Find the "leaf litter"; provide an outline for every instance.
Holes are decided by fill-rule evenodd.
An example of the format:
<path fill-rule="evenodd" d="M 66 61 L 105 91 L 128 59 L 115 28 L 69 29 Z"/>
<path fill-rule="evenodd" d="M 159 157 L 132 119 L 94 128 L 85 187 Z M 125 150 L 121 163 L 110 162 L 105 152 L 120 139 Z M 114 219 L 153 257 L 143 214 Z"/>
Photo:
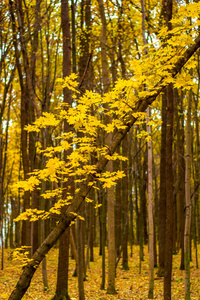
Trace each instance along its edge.
<path fill-rule="evenodd" d="M 144 260 L 142 263 L 142 267 L 141 274 L 139 274 L 139 246 L 133 246 L 133 253 L 131 258 L 129 253 L 129 270 L 123 270 L 121 264 L 121 259 L 118 265 L 116 273 L 116 295 L 108 295 L 105 290 L 100 290 L 101 280 L 101 256 L 98 256 L 99 248 L 94 248 L 94 262 L 90 262 L 87 272 L 87 277 L 84 283 L 85 291 L 85 298 L 88 300 L 93 300 L 97 299 L 102 300 L 108 299 L 133 300 L 144 300 L 148 299 L 149 270 L 148 249 L 147 245 L 144 248 Z M 33 278 L 30 287 L 22 299 L 31 300 L 47 300 L 51 299 L 54 295 L 56 288 L 57 271 L 58 249 L 54 248 L 47 254 L 47 272 L 49 288 L 47 291 L 44 291 L 41 266 L 40 265 Z M 4 270 L 0 270 L 0 300 L 8 299 L 18 280 L 22 270 L 22 265 L 20 261 L 13 261 L 11 258 L 12 249 L 6 249 L 4 255 Z M 180 250 L 179 253 L 173 256 L 172 287 L 172 300 L 180 300 L 184 299 L 184 271 L 179 269 L 181 259 Z M 191 265 L 191 300 L 200 300 L 200 270 L 196 268 L 195 253 L 193 249 Z M 70 258 L 69 269 L 69 295 L 72 300 L 78 300 L 78 286 L 77 277 L 72 277 L 75 269 L 75 261 Z M 154 270 L 154 299 L 163 299 L 163 278 L 157 277 L 157 267 Z M 106 251 L 106 281 L 107 279 L 107 253 Z"/>

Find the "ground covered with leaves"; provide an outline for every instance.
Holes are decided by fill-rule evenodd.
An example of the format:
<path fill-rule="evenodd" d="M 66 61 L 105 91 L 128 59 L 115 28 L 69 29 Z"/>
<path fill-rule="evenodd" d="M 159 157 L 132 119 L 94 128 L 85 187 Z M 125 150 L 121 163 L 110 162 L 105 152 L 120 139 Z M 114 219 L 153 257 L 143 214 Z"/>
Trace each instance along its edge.
<path fill-rule="evenodd" d="M 98 248 L 95 249 L 95 261 L 90 263 L 89 268 L 87 271 L 87 279 L 85 282 L 85 292 L 86 298 L 91 300 L 100 299 L 102 300 L 107 299 L 139 299 L 143 300 L 148 299 L 148 281 L 149 277 L 148 264 L 148 247 L 144 249 L 145 253 L 141 274 L 139 274 L 139 246 L 133 246 L 133 255 L 129 259 L 129 270 L 127 271 L 122 270 L 120 263 L 120 261 L 117 269 L 116 288 L 118 293 L 115 295 L 108 295 L 105 290 L 100 290 L 101 280 L 101 258 L 98 254 Z M 23 298 L 24 299 L 44 300 L 51 299 L 54 295 L 56 287 L 57 267 L 58 249 L 52 249 L 47 256 L 47 266 L 49 289 L 44 291 L 42 278 L 41 265 L 36 272 L 31 283 L 32 284 Z M 0 300 L 8 299 L 9 296 L 16 284 L 22 269 L 20 261 L 14 261 L 10 258 L 12 250 L 5 250 L 4 263 L 4 270 L 0 270 Z M 180 253 L 173 256 L 172 294 L 172 300 L 179 300 L 184 299 L 184 271 L 179 270 L 180 262 Z M 191 300 L 200 299 L 200 269 L 196 268 L 195 254 L 193 250 L 193 260 L 191 263 Z M 78 291 L 77 278 L 72 276 L 75 268 L 75 261 L 70 259 L 69 288 L 69 294 L 72 300 L 78 299 Z M 155 269 L 154 299 L 163 299 L 163 279 L 157 277 L 157 268 Z"/>

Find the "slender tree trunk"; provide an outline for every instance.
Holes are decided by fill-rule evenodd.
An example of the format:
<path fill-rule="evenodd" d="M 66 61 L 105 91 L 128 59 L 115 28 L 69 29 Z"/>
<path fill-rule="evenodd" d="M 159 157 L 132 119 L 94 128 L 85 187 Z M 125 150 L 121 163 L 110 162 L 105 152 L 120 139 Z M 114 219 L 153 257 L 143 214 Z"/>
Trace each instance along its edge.
<path fill-rule="evenodd" d="M 157 267 L 157 243 L 158 221 L 158 194 L 157 179 L 156 168 L 153 156 L 152 158 L 153 162 L 153 176 L 155 183 L 155 187 L 154 192 L 155 190 L 154 205 L 154 267 Z"/>
<path fill-rule="evenodd" d="M 172 263 L 173 241 L 173 216 L 174 212 L 173 193 L 173 178 L 172 155 L 173 133 L 173 88 L 171 83 L 167 89 L 167 119 L 166 142 L 166 192 L 167 190 L 166 197 L 166 228 L 165 245 L 165 249 L 164 282 L 164 300 L 171 300 L 171 285 Z"/>
<path fill-rule="evenodd" d="M 144 157 L 143 168 L 142 173 L 143 171 L 142 188 L 142 201 L 143 219 L 143 242 L 145 246 L 148 242 L 147 225 L 147 197 L 146 193 L 147 187 L 147 183 L 148 179 L 147 178 L 147 159 L 148 157 L 147 152 L 147 148 L 145 145 Z M 145 128 L 146 130 L 146 125 Z"/>
<path fill-rule="evenodd" d="M 114 186 L 107 189 L 107 199 L 108 233 L 108 278 L 107 293 L 112 294 L 116 294 L 115 287 L 115 190 Z M 101 19 L 102 24 L 101 39 L 101 53 L 102 73 L 103 87 L 104 93 L 108 91 L 109 87 L 108 65 L 106 51 L 106 45 L 107 41 L 106 34 L 106 21 L 104 9 L 104 5 L 103 0 L 98 0 L 99 8 Z M 112 143 L 112 134 L 108 134 L 106 138 L 106 143 L 111 146 Z M 113 163 L 111 160 L 107 166 L 107 171 L 113 173 Z M 108 124 L 111 118 L 106 117 L 105 123 Z"/>
<path fill-rule="evenodd" d="M 121 201 L 122 203 L 121 190 L 122 182 L 123 181 L 119 180 L 118 181 L 116 184 L 116 197 L 115 216 L 115 221 L 116 219 L 115 226 L 115 234 L 116 248 L 116 252 L 117 262 L 120 258 L 121 254 L 120 246 L 121 248 L 121 218 L 122 206 Z M 121 163 L 119 167 L 119 165 L 118 161 L 115 161 L 114 164 L 114 170 L 116 171 L 120 169 L 121 171 Z M 117 152 L 120 156 L 120 146 Z"/>
<path fill-rule="evenodd" d="M 139 257 L 139 273 L 141 274 L 142 265 L 142 261 L 144 260 L 144 222 L 144 217 L 143 212 L 144 212 L 143 208 L 144 196 L 144 184 L 145 186 L 144 179 L 144 172 L 145 174 L 144 167 L 144 162 L 142 165 L 141 152 L 140 150 L 140 155 L 138 167 L 139 181 L 139 191 L 140 199 L 139 203 L 140 207 L 139 216 L 139 244 L 140 248 Z M 139 148 L 141 148 L 141 140 L 140 138 Z M 145 159 L 144 157 L 144 161 L 145 163 Z M 146 189 L 145 187 L 145 191 L 146 193 Z"/>
<path fill-rule="evenodd" d="M 106 198 L 104 193 L 102 196 L 102 203 L 101 218 L 102 236 L 101 235 L 102 245 L 102 276 L 101 289 L 104 290 L 105 288 L 105 253 L 106 235 Z"/>
<path fill-rule="evenodd" d="M 62 300 L 61 299 L 65 300 L 70 298 L 68 294 L 68 276 L 69 254 L 69 240 L 70 232 L 69 227 L 61 237 L 59 243 L 59 252 L 58 267 L 57 280 L 56 293 L 53 299 L 58 300 Z M 70 32 L 69 11 L 68 0 L 61 0 L 61 23 L 63 35 L 63 77 L 69 76 L 71 73 L 71 45 Z M 67 193 L 71 193 L 73 196 L 74 190 L 74 183 L 71 177 L 63 183 L 63 199 L 66 199 Z M 64 102 L 70 105 L 71 107 L 72 103 L 72 99 L 71 92 L 67 87 L 63 89 L 64 97 Z M 70 132 L 74 129 L 64 120 L 64 133 Z M 67 162 L 67 157 L 70 153 L 69 152 L 70 150 L 66 151 L 65 149 L 64 154 L 64 161 Z M 67 208 L 63 207 L 62 212 L 63 214 Z"/>
<path fill-rule="evenodd" d="M 196 180 L 198 181 L 200 173 L 199 170 L 198 166 L 200 165 L 200 149 L 199 132 L 199 124 L 198 119 L 196 113 L 198 109 L 199 98 L 200 82 L 200 53 L 198 50 L 197 54 L 198 60 L 198 85 L 197 94 L 197 98 L 195 102 L 195 113 L 196 131 L 196 137 L 197 155 L 197 159 L 196 176 Z M 198 243 L 200 243 L 200 212 L 199 197 L 198 200 L 196 204 L 197 206 L 197 229 Z M 198 172 L 197 170 L 198 168 Z M 198 196 L 198 193 L 197 194 Z M 197 200 L 197 197 L 196 198 Z"/>
<path fill-rule="evenodd" d="M 74 239 L 74 235 L 72 227 L 70 229 L 70 242 L 72 250 L 72 253 L 74 258 L 76 262 L 76 266 L 78 262 L 78 256 L 76 246 L 76 244 Z"/>
<path fill-rule="evenodd" d="M 94 262 L 94 240 L 95 224 L 94 225 L 95 213 L 94 207 L 95 199 L 95 190 L 92 190 L 92 196 L 93 196 L 92 198 L 94 202 L 92 204 L 91 202 L 89 206 L 90 214 L 89 221 L 90 225 L 89 232 L 89 239 L 90 255 L 90 261 L 93 262 Z"/>
<path fill-rule="evenodd" d="M 149 299 L 153 299 L 154 287 L 154 228 L 153 207 L 153 179 L 152 154 L 152 142 L 150 139 L 148 142 L 148 210 L 149 230 L 149 290 L 148 297 Z M 150 136 L 151 134 L 151 128 L 148 124 L 147 127 L 147 131 Z M 148 116 L 150 116 L 150 110 L 148 107 L 147 112 Z"/>
<path fill-rule="evenodd" d="M 108 276 L 107 293 L 110 294 L 114 294 L 116 293 L 115 286 L 115 188 L 113 185 L 111 188 L 107 189 L 107 206 L 108 226 Z M 113 172 L 113 163 L 111 160 L 107 166 L 107 171 L 112 172 Z"/>
<path fill-rule="evenodd" d="M 173 199 L 174 201 L 173 178 L 173 167 L 172 156 L 173 134 L 173 120 L 174 104 L 173 87 L 171 83 L 167 86 L 167 111 L 166 144 L 166 167 L 165 171 L 166 175 L 166 224 L 165 247 L 165 255 L 164 260 L 165 258 L 164 273 L 164 300 L 171 300 L 171 286 L 172 264 L 173 242 L 173 224 L 174 210 L 174 206 Z M 172 28 L 171 20 L 172 18 L 172 8 L 173 4 L 172 0 L 163 0 L 163 12 L 165 24 L 170 31 Z"/>
<path fill-rule="evenodd" d="M 131 130 L 129 136 L 129 156 L 129 192 L 129 201 L 130 219 L 130 228 L 129 232 L 130 240 L 130 246 L 131 250 L 130 257 L 132 257 L 133 253 L 133 245 L 135 240 L 133 228 L 133 197 L 132 193 L 133 185 L 133 168 L 132 151 L 132 142 L 133 130 Z"/>
<path fill-rule="evenodd" d="M 178 236 L 178 249 L 180 246 L 181 250 L 181 258 L 180 269 L 184 271 L 184 238 L 185 216 L 184 210 L 185 204 L 185 181 L 184 183 L 183 179 L 185 176 L 185 169 L 184 148 L 184 125 L 183 104 L 183 92 L 177 104 L 180 107 L 177 128 L 177 158 L 178 172 L 177 176 L 178 178 L 177 205 L 177 222 L 178 230 L 177 228 Z M 178 93 L 175 89 L 175 93 L 177 99 L 178 97 Z"/>
<path fill-rule="evenodd" d="M 128 270 L 129 269 L 128 264 L 128 240 L 129 222 L 129 218 L 128 199 L 128 164 L 127 160 L 122 162 L 122 167 L 126 177 L 123 178 L 123 231 L 122 229 L 123 234 L 122 255 L 123 253 L 122 260 L 122 267 L 124 270 Z M 127 158 L 128 156 L 128 136 L 126 136 L 123 142 L 122 148 L 122 152 L 123 156 Z"/>
<path fill-rule="evenodd" d="M 137 147 L 138 142 L 137 139 L 137 130 L 136 128 L 135 137 L 135 147 L 136 157 L 135 164 L 134 177 L 135 185 L 134 183 L 135 193 L 135 202 L 136 220 L 136 244 L 139 245 L 140 235 L 139 229 L 140 227 L 140 215 L 138 207 L 138 176 L 137 177 L 138 171 L 138 164 L 139 164 L 137 152 L 139 147 Z"/>
<path fill-rule="evenodd" d="M 199 51 L 198 54 L 198 85 L 197 96 L 195 100 L 195 107 L 194 114 L 195 118 L 196 136 L 196 154 L 197 160 L 195 163 L 195 180 L 194 184 L 195 192 L 194 198 L 195 206 L 195 234 L 196 258 L 196 265 L 198 269 L 198 255 L 197 257 L 198 250 L 197 252 L 198 244 L 198 238 L 200 238 L 200 233 L 198 224 L 200 223 L 199 220 L 199 181 L 200 173 L 199 169 L 200 161 L 200 151 L 199 132 L 199 122 L 197 114 L 198 110 L 199 97 L 200 81 L 200 72 L 199 70 L 200 66 L 199 55 Z"/>
<path fill-rule="evenodd" d="M 160 169 L 160 186 L 159 217 L 159 225 L 158 229 L 159 229 L 158 233 L 159 243 L 159 263 L 158 276 L 163 277 L 164 275 L 164 259 L 165 243 L 166 221 L 166 174 L 165 170 L 166 166 L 166 124 L 167 93 L 166 88 L 162 96 L 162 118 L 161 139 L 161 148 Z"/>
<path fill-rule="evenodd" d="M 73 73 L 77 74 L 76 73 L 76 67 L 77 69 L 76 64 L 77 66 L 76 59 L 76 36 L 75 19 L 76 7 L 74 1 L 75 0 L 71 0 L 71 12 L 72 28 L 72 69 Z"/>
<path fill-rule="evenodd" d="M 9 8 L 12 22 L 13 40 L 15 51 L 15 55 L 21 90 L 21 142 L 22 158 L 24 174 L 24 180 L 28 178 L 29 171 L 35 167 L 35 133 L 30 133 L 29 138 L 29 146 L 28 141 L 27 132 L 23 129 L 27 124 L 34 121 L 35 115 L 35 109 L 38 115 L 39 114 L 35 98 L 35 79 L 36 59 L 38 44 L 38 36 L 40 21 L 40 16 L 39 18 L 41 0 L 37 0 L 35 6 L 35 16 L 33 28 L 33 37 L 31 45 L 31 51 L 30 56 L 28 53 L 25 34 L 26 25 L 24 21 L 24 12 L 23 8 L 24 6 L 21 0 L 18 0 L 14 9 L 12 0 L 9 3 Z M 31 245 L 31 224 L 27 221 L 22 221 L 22 244 L 29 247 Z M 33 228 L 32 233 L 35 232 L 32 241 L 37 249 L 38 245 L 38 236 L 37 221 L 32 227 Z M 30 207 L 30 192 L 24 192 L 24 203 L 23 212 Z M 38 197 L 33 197 L 32 202 L 35 208 L 38 203 Z M 19 52 L 17 43 L 18 39 L 21 47 L 21 53 Z"/>
<path fill-rule="evenodd" d="M 48 285 L 47 273 L 46 262 L 46 256 L 45 256 L 42 262 L 42 270 L 43 284 L 45 292 L 47 289 L 48 291 L 49 286 Z M 41 220 L 41 242 L 43 242 L 44 241 L 46 237 L 45 226 L 45 220 Z M 45 210 L 45 199 L 41 199 L 42 203 L 41 204 L 41 209 L 44 210 Z M 46 182 L 43 182 L 42 185 L 42 192 L 44 193 L 46 190 Z"/>
<path fill-rule="evenodd" d="M 83 256 L 84 254 L 84 247 L 82 233 L 83 235 L 83 221 L 78 218 L 77 219 L 77 247 L 78 261 L 77 265 L 78 277 L 79 300 L 83 300 L 85 299 L 84 286 L 84 267 L 85 269 Z M 84 205 L 80 210 L 80 214 L 83 218 L 84 210 Z"/>
<path fill-rule="evenodd" d="M 185 185 L 186 203 L 185 212 L 186 216 L 185 221 L 184 244 L 185 260 L 185 300 L 190 300 L 190 245 L 191 223 L 191 209 L 190 188 L 190 184 L 191 162 L 191 136 L 190 138 L 191 132 L 191 103 L 192 91 L 190 91 L 188 97 L 188 108 L 187 115 L 186 136 L 186 164 L 185 181 Z"/>

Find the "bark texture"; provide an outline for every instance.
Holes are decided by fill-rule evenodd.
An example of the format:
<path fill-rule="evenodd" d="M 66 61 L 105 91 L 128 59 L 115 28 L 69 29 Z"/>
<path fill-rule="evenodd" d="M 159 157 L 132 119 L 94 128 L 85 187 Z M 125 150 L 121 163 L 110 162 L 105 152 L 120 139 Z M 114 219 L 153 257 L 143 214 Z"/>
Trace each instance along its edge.
<path fill-rule="evenodd" d="M 69 254 L 69 249 L 70 231 L 69 227 L 60 238 L 59 243 L 59 256 L 58 263 L 57 280 L 56 293 L 54 299 L 61 299 L 65 300 L 70 299 L 68 293 L 68 276 Z M 61 0 L 61 24 L 63 35 L 63 77 L 69 76 L 71 73 L 71 51 L 70 32 L 69 11 L 68 0 Z M 68 178 L 65 178 L 65 182 L 63 184 L 63 199 L 66 199 L 67 193 L 71 193 L 73 196 L 74 189 L 74 185 L 72 177 Z M 68 88 L 64 88 L 63 92 L 64 96 L 64 102 L 71 106 L 72 104 L 72 99 L 71 92 Z M 68 124 L 66 120 L 64 120 L 64 133 L 70 132 L 74 129 Z M 64 161 L 67 162 L 67 157 L 71 152 L 64 150 Z M 66 211 L 67 207 L 62 207 L 62 214 Z"/>
<path fill-rule="evenodd" d="M 160 169 L 160 191 L 159 212 L 159 230 L 158 234 L 159 240 L 159 265 L 158 276 L 163 277 L 164 275 L 164 259 L 165 243 L 165 239 L 166 217 L 166 175 L 165 171 L 166 163 L 166 121 L 167 95 L 166 97 L 167 92 L 165 88 L 162 97 L 162 118 L 161 139 L 161 148 Z"/>
<path fill-rule="evenodd" d="M 190 184 L 191 162 L 191 101 L 192 93 L 190 90 L 188 97 L 188 105 L 187 118 L 186 139 L 186 157 L 185 184 L 185 196 L 186 201 L 185 212 L 185 221 L 184 242 L 184 246 L 185 266 L 185 300 L 190 300 L 190 249 L 191 227 L 191 209 L 190 188 Z"/>
<path fill-rule="evenodd" d="M 153 299 L 154 287 L 154 228 L 153 207 L 153 176 L 152 153 L 152 140 L 148 141 L 148 211 L 149 231 L 149 290 L 148 297 L 149 299 Z M 150 136 L 151 133 L 151 128 L 148 124 L 147 127 L 147 131 Z M 148 107 L 147 111 L 149 117 L 150 115 L 150 109 Z"/>
<path fill-rule="evenodd" d="M 166 143 L 166 191 L 167 189 L 166 198 L 166 225 L 165 248 L 165 254 L 164 277 L 164 300 L 171 300 L 171 283 L 172 263 L 173 241 L 173 216 L 174 212 L 173 193 L 173 179 L 172 156 L 173 132 L 173 88 L 171 84 L 167 88 L 167 120 Z"/>

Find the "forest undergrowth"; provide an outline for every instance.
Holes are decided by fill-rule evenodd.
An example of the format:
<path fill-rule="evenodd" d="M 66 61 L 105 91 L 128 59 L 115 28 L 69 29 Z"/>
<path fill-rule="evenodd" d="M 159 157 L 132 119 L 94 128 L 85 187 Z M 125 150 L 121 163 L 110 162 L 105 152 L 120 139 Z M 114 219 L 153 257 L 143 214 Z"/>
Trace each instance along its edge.
<path fill-rule="evenodd" d="M 117 294 L 115 295 L 108 295 L 105 290 L 100 290 L 101 280 L 101 256 L 98 255 L 99 248 L 95 248 L 94 253 L 95 262 L 90 262 L 87 272 L 87 279 L 85 282 L 85 291 L 86 299 L 94 300 L 97 299 L 125 299 L 129 300 L 138 299 L 144 300 L 148 299 L 148 282 L 149 278 L 148 255 L 148 247 L 144 246 L 144 260 L 142 263 L 142 270 L 140 275 L 139 272 L 139 246 L 133 246 L 133 253 L 132 257 L 129 257 L 129 271 L 122 270 L 120 262 L 117 268 L 116 284 Z M 39 267 L 34 276 L 29 289 L 23 298 L 27 300 L 50 300 L 54 295 L 56 288 L 57 267 L 58 249 L 54 248 L 50 250 L 47 256 L 47 268 L 49 289 L 44 292 L 43 285 L 41 267 Z M 12 249 L 6 249 L 4 255 L 4 270 L 0 270 L 0 300 L 8 299 L 11 292 L 14 288 L 17 282 L 22 269 L 20 261 L 13 261 L 11 258 Z M 179 300 L 184 299 L 184 271 L 179 270 L 180 262 L 180 252 L 173 256 L 172 289 L 172 300 Z M 200 299 L 200 269 L 196 269 L 195 253 L 193 249 L 191 267 L 191 299 L 194 300 Z M 71 300 L 78 300 L 78 287 L 77 278 L 72 276 L 75 268 L 75 261 L 70 258 L 69 283 L 69 293 Z M 157 268 L 155 268 L 154 295 L 154 299 L 163 299 L 163 278 L 157 278 Z M 200 248 L 199 250 L 198 258 L 200 254 Z"/>

